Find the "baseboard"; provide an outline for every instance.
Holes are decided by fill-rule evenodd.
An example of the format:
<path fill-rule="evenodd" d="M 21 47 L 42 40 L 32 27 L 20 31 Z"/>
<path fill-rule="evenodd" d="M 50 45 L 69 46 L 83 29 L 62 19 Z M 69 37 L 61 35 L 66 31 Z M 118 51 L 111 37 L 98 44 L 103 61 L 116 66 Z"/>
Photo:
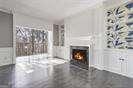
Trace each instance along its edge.
<path fill-rule="evenodd" d="M 133 75 L 129 74 L 127 74 L 120 72 L 114 71 L 106 67 L 104 67 L 103 70 L 114 73 L 120 75 L 130 78 L 133 78 Z"/>
<path fill-rule="evenodd" d="M 102 66 L 94 65 L 90 65 L 90 67 L 93 67 L 98 69 L 99 70 L 103 70 L 103 67 Z"/>

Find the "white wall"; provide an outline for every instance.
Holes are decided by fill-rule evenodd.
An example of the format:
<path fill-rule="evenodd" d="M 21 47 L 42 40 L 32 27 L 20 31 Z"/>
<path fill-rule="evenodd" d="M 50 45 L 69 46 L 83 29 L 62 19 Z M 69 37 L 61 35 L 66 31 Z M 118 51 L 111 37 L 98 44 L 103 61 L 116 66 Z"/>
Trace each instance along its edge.
<path fill-rule="evenodd" d="M 52 57 L 53 55 L 52 56 L 53 52 L 53 45 L 52 47 L 53 44 L 52 43 L 54 42 L 49 42 L 51 41 L 53 41 L 52 35 L 53 31 L 53 23 L 48 21 L 47 21 L 37 18 L 29 16 L 19 13 L 14 13 L 14 19 L 13 17 L 14 25 L 14 58 L 13 62 L 15 63 L 15 58 L 16 60 L 15 56 L 16 58 L 15 51 L 16 47 L 15 49 L 16 45 L 16 35 L 15 37 L 16 33 L 16 26 L 28 27 L 32 28 L 36 28 L 41 29 L 48 30 L 49 32 L 50 33 L 48 38 L 51 40 L 48 42 L 50 43 L 48 49 L 48 53 L 49 57 Z"/>
<path fill-rule="evenodd" d="M 132 59 L 132 55 L 131 55 L 132 53 L 133 55 L 132 50 L 115 49 L 108 49 L 104 47 L 104 51 L 103 56 L 104 54 L 103 63 L 103 67 L 104 65 L 103 69 L 106 70 L 120 74 L 130 77 L 133 77 L 133 69 L 130 68 L 133 66 L 132 64 L 130 64 L 132 60 L 131 57 Z M 129 1 L 133 1 L 131 0 L 110 0 L 106 1 L 103 3 L 104 7 L 104 11 L 108 10 L 107 9 L 115 7 L 123 4 Z M 124 61 L 122 61 L 119 59 L 124 59 Z M 106 39 L 104 39 L 104 42 L 106 42 Z M 106 17 L 105 14 L 104 17 Z M 107 45 L 105 44 L 104 44 L 105 46 Z"/>
<path fill-rule="evenodd" d="M 53 56 L 56 57 L 63 59 L 67 59 L 64 57 L 66 53 L 64 52 L 65 50 L 65 46 L 59 46 L 61 45 L 57 46 L 53 46 Z M 62 25 L 64 25 L 64 21 L 59 21 L 54 23 L 57 24 L 61 26 Z M 59 36 L 59 41 L 60 43 L 60 38 L 61 36 Z M 60 27 L 59 30 L 62 30 Z M 60 35 L 60 33 L 58 34 Z M 64 30 L 65 30 L 65 29 L 64 28 Z M 64 41 L 65 41 L 65 40 L 64 39 Z"/>
<path fill-rule="evenodd" d="M 88 10 L 83 12 L 82 12 L 66 19 L 65 18 L 65 22 L 63 22 L 65 25 L 65 46 L 54 46 L 54 52 L 55 56 L 57 56 L 64 59 L 69 60 L 70 60 L 70 48 L 69 50 L 70 45 L 75 45 L 77 44 L 83 46 L 83 45 L 88 46 L 90 42 L 89 43 L 89 38 L 91 34 L 92 36 L 92 22 L 90 21 L 93 21 L 88 19 L 91 19 L 92 12 Z M 58 23 L 59 24 L 62 22 Z"/>
<path fill-rule="evenodd" d="M 65 47 L 66 47 L 65 51 L 65 55 L 64 57 L 69 60 L 70 60 L 70 45 L 76 45 L 74 46 L 78 45 L 80 46 L 81 44 L 81 46 L 85 45 L 89 45 L 89 39 L 86 37 L 88 37 L 92 34 L 91 30 L 92 30 L 91 26 L 92 28 L 91 24 L 91 20 L 89 20 L 89 18 L 91 15 L 91 11 L 85 11 L 81 13 L 73 16 L 69 18 L 65 19 Z"/>
<path fill-rule="evenodd" d="M 21 26 L 33 28 L 37 28 L 42 29 L 40 28 L 44 29 L 47 29 L 49 32 L 50 33 L 49 36 L 50 41 L 49 42 L 50 44 L 49 43 L 48 53 L 49 57 L 53 57 L 53 45 L 52 43 L 54 42 L 50 42 L 51 41 L 53 41 L 53 36 L 52 38 L 53 34 L 52 36 L 53 30 L 53 23 L 48 21 L 44 21 L 44 20 L 29 16 L 18 13 L 13 12 L 13 36 L 14 34 L 13 39 L 13 48 L 9 47 L 0 48 L 0 58 L 1 56 L 0 60 L 1 58 L 0 62 L 0 66 L 11 64 L 15 64 L 16 60 L 16 47 L 15 49 L 16 45 L 16 35 L 15 37 L 16 33 L 16 26 Z M 0 3 L 0 11 L 7 12 L 7 13 L 11 13 L 13 11 L 8 10 L 4 8 L 3 9 L 3 5 L 4 4 Z"/>
<path fill-rule="evenodd" d="M 48 49 L 48 52 L 49 54 L 48 54 L 50 57 L 54 56 L 52 54 L 53 54 L 53 47 L 52 47 L 53 44 L 52 44 L 53 42 L 50 42 L 50 41 L 54 41 L 52 40 L 53 37 L 52 37 L 52 31 L 53 31 L 53 23 L 46 20 L 40 19 L 35 17 L 28 16 L 23 14 L 25 14 L 17 13 L 15 11 L 12 11 L 10 10 L 10 4 L 9 5 L 5 5 L 4 0 L 0 0 L 0 9 L 1 11 L 8 12 L 8 13 L 11 13 L 12 12 L 13 13 L 13 34 L 14 36 L 13 36 L 13 46 L 14 48 L 12 50 L 9 48 L 6 47 L 5 48 L 0 48 L 0 56 L 1 56 L 1 58 L 9 58 L 9 55 L 10 57 L 13 57 L 13 62 L 12 62 L 12 58 L 11 58 L 10 64 L 12 64 L 12 63 L 15 64 L 16 60 L 15 59 L 16 59 L 16 54 L 15 53 L 17 52 L 15 50 L 17 49 L 15 47 L 16 47 L 16 36 L 15 35 L 16 35 L 16 30 L 15 29 L 16 29 L 16 26 L 24 26 L 24 27 L 30 27 L 30 28 L 39 28 L 40 29 L 42 28 L 42 29 L 47 29 L 49 32 L 50 33 L 50 36 L 49 36 L 50 41 L 49 42 L 50 44 L 49 44 L 49 49 Z M 2 61 L 0 61 L 0 65 L 4 65 L 4 63 L 3 63 L 3 59 L 2 59 Z M 6 62 L 5 60 L 5 64 L 9 64 L 9 61 Z M 4 57 L 3 55 L 7 56 L 7 57 Z M 10 54 L 13 53 L 13 55 Z M 1 54 L 3 54 L 2 57 Z M 5 53 L 4 55 L 3 53 Z M 1 64 L 2 62 L 3 64 Z M 2 52 L 3 51 L 3 53 Z"/>
<path fill-rule="evenodd" d="M 103 13 L 103 7 L 102 3 L 97 4 L 96 6 L 89 9 L 80 13 L 70 17 L 66 19 L 65 20 L 65 24 L 66 36 L 65 40 L 66 38 L 65 44 L 66 48 L 65 53 L 65 58 L 70 59 L 70 47 L 71 45 L 76 46 L 87 46 L 91 45 L 92 51 L 91 53 L 90 64 L 97 67 L 98 68 L 102 69 L 102 65 L 103 65 L 102 61 L 103 53 L 102 55 L 103 51 L 103 48 L 102 43 L 103 45 L 102 39 L 103 41 L 102 37 L 104 33 L 104 29 L 103 24 L 104 26 Z"/>
<path fill-rule="evenodd" d="M 52 24 L 54 23 L 47 21 L 37 18 L 29 16 L 19 13 L 14 13 L 14 17 L 15 25 L 27 27 L 36 28 L 44 28 L 48 30 L 52 31 L 53 28 Z"/>
<path fill-rule="evenodd" d="M 131 0 L 109 0 L 102 2 L 104 3 L 104 7 L 107 9 L 108 8 L 113 8 L 111 7 L 122 5 L 124 3 L 128 2 L 129 1 L 133 1 Z"/>
<path fill-rule="evenodd" d="M 66 33 L 65 42 L 65 53 L 64 57 L 69 60 L 70 60 L 70 45 L 82 45 L 86 46 L 90 44 L 91 44 L 92 48 L 92 54 L 90 60 L 90 65 L 102 70 L 106 70 L 120 74 L 130 77 L 133 77 L 133 69 L 131 69 L 133 65 L 131 63 L 132 59 L 132 50 L 128 50 L 112 49 L 107 49 L 106 46 L 106 38 L 105 31 L 106 33 L 105 14 L 105 10 L 109 8 L 111 8 L 115 6 L 118 6 L 128 1 L 132 1 L 130 0 L 108 0 L 108 1 L 101 3 L 100 3 L 93 7 L 85 11 L 65 19 L 65 29 Z M 124 61 L 120 61 L 120 57 L 121 59 L 125 59 Z"/>
<path fill-rule="evenodd" d="M 0 66 L 12 64 L 13 56 L 13 48 L 11 47 L 2 47 L 4 48 L 0 48 Z"/>

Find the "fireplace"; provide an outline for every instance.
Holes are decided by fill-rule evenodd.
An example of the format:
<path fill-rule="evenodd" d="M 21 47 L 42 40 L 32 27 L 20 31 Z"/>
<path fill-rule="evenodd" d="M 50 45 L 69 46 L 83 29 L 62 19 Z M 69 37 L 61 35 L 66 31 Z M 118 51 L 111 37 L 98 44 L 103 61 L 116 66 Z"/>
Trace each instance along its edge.
<path fill-rule="evenodd" d="M 83 46 L 71 46 L 70 51 L 71 49 L 70 53 L 71 57 L 69 58 L 71 58 L 70 63 L 73 65 L 75 65 L 81 68 L 86 69 L 88 70 L 89 66 L 89 47 Z"/>

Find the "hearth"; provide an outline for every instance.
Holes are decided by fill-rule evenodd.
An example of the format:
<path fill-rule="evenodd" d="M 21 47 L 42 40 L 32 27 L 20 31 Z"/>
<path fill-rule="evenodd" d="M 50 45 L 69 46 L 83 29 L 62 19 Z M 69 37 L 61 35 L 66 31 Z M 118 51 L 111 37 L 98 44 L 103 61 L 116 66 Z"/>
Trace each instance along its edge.
<path fill-rule="evenodd" d="M 70 63 L 73 65 L 75 65 L 81 68 L 86 69 L 88 70 L 89 66 L 89 47 L 83 46 L 71 46 L 70 49 L 70 53 L 71 57 L 69 58 L 71 58 Z"/>

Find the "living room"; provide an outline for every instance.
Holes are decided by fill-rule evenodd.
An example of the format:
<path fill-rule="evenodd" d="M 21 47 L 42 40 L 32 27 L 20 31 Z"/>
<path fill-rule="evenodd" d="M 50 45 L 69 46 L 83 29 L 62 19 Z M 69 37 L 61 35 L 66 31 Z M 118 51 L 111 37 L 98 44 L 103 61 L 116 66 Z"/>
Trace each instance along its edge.
<path fill-rule="evenodd" d="M 0 60 L 0 88 L 133 88 L 133 70 L 132 66 L 133 58 L 132 60 L 133 55 L 132 51 L 133 47 L 133 30 L 133 0 L 93 0 L 95 1 L 87 0 L 48 0 L 37 0 L 39 1 L 25 0 L 21 1 L 15 0 L 0 0 Z"/>

